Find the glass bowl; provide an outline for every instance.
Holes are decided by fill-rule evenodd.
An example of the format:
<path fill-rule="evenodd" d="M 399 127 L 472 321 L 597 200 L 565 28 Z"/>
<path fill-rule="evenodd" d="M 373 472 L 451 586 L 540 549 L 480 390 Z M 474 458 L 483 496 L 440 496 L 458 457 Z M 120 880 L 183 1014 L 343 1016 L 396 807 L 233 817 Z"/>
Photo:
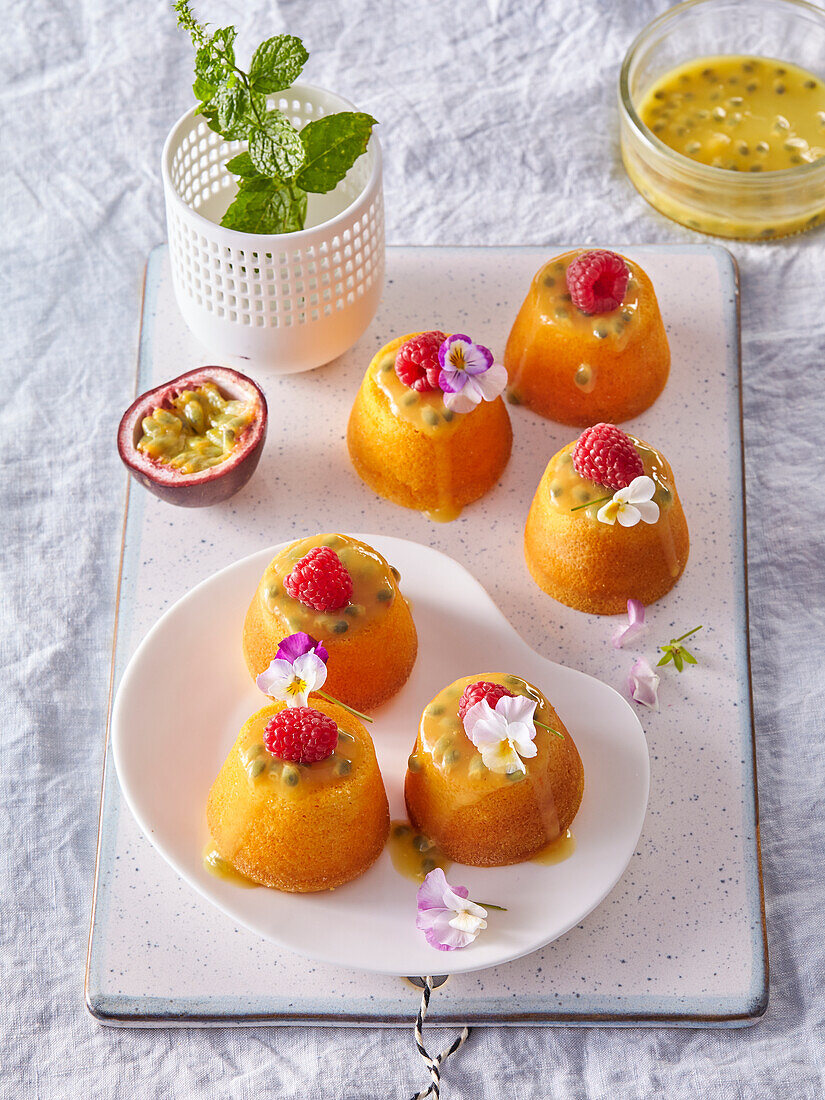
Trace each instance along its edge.
<path fill-rule="evenodd" d="M 729 238 L 770 240 L 804 231 L 825 221 L 825 159 L 782 170 L 748 174 L 702 164 L 677 152 L 660 140 L 641 120 L 638 107 L 651 85 L 667 72 L 698 57 L 728 54 L 761 56 L 792 62 L 822 78 L 825 74 L 825 11 L 802 0 L 685 0 L 650 23 L 633 42 L 623 62 L 619 84 L 619 101 L 622 157 L 629 176 L 640 193 L 662 214 L 693 229 Z"/>

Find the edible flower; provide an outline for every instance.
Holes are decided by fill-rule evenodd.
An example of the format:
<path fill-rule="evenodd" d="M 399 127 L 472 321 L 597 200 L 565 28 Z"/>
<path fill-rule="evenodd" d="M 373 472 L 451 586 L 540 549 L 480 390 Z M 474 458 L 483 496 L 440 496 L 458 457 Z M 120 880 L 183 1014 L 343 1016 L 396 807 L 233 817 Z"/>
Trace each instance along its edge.
<path fill-rule="evenodd" d="M 372 722 L 370 717 L 320 690 L 327 678 L 326 664 L 330 656 L 323 644 L 305 632 L 298 632 L 283 638 L 269 667 L 256 678 L 256 684 L 261 691 L 275 700 L 286 703 L 287 707 L 307 707 L 308 697 L 313 692 L 330 702 L 336 704 L 363 721 Z"/>
<path fill-rule="evenodd" d="M 636 702 L 655 710 L 659 710 L 658 693 L 659 677 L 651 667 L 645 658 L 639 658 L 632 667 L 629 675 L 628 686 L 631 697 Z"/>
<path fill-rule="evenodd" d="M 470 707 L 464 716 L 463 723 L 467 736 L 480 752 L 484 765 L 491 771 L 503 774 L 518 772 L 527 773 L 523 759 L 535 757 L 537 750 L 534 740 L 536 736 L 534 714 L 537 704 L 536 700 L 521 695 L 505 696 L 498 700 L 493 709 L 485 698 Z"/>
<path fill-rule="evenodd" d="M 257 677 L 256 684 L 260 690 L 276 700 L 284 702 L 290 707 L 307 707 L 309 694 L 321 688 L 326 680 L 328 653 L 324 646 L 306 633 L 300 632 L 289 636 L 282 641 L 274 658 L 266 670 Z"/>
<path fill-rule="evenodd" d="M 663 656 L 657 663 L 657 667 L 665 665 L 672 660 L 677 670 L 682 672 L 685 664 L 697 664 L 698 662 L 695 656 L 687 650 L 685 646 L 681 644 L 684 639 L 688 638 L 704 628 L 700 625 L 677 638 L 671 639 L 670 643 L 660 646 L 659 649 L 663 652 Z"/>
<path fill-rule="evenodd" d="M 633 479 L 628 486 L 616 491 L 611 500 L 600 508 L 597 513 L 597 520 L 612 526 L 617 520 L 622 527 L 634 527 L 640 520 L 649 524 L 657 523 L 659 516 L 659 506 L 652 500 L 656 487 L 654 482 L 648 475 L 642 475 Z"/>
<path fill-rule="evenodd" d="M 446 339 L 439 349 L 438 355 L 440 367 L 439 386 L 444 394 L 444 404 L 451 412 L 462 414 L 472 411 L 482 400 L 493 401 L 503 392 L 507 381 L 507 373 L 503 366 L 494 362 L 493 354 L 486 346 L 473 343 L 469 337 L 463 334 L 453 334 Z"/>
<path fill-rule="evenodd" d="M 437 868 L 427 874 L 417 893 L 417 908 L 416 927 L 424 933 L 428 943 L 438 950 L 447 951 L 465 947 L 474 941 L 480 932 L 487 927 L 487 910 L 468 899 L 468 889 L 462 886 L 450 887 L 442 868 Z"/>
<path fill-rule="evenodd" d="M 641 601 L 632 598 L 627 600 L 628 624 L 623 626 L 618 626 L 613 634 L 612 643 L 615 648 L 620 648 L 631 642 L 646 630 L 645 619 L 645 606 Z"/>

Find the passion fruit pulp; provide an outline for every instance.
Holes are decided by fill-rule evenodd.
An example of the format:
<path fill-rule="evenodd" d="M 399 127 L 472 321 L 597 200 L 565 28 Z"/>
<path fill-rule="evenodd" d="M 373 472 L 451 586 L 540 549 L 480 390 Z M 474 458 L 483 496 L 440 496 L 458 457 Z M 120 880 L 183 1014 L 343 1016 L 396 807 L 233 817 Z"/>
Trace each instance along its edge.
<path fill-rule="evenodd" d="M 218 366 L 203 366 L 141 394 L 124 413 L 118 429 L 118 450 L 122 460 L 136 480 L 161 499 L 176 505 L 191 507 L 207 506 L 226 500 L 244 487 L 256 469 L 266 437 L 268 413 L 266 399 L 260 387 L 250 378 L 232 369 Z M 174 445 L 164 453 L 152 446 L 143 424 L 158 426 L 158 420 L 168 425 L 180 448 L 200 444 L 202 438 L 206 453 L 217 452 L 216 456 L 194 461 L 186 462 L 186 455 L 174 456 Z M 219 432 L 208 426 L 210 414 L 235 402 L 243 403 L 243 415 L 236 418 L 236 427 L 223 427 Z M 230 410 L 241 407 L 232 404 Z"/>

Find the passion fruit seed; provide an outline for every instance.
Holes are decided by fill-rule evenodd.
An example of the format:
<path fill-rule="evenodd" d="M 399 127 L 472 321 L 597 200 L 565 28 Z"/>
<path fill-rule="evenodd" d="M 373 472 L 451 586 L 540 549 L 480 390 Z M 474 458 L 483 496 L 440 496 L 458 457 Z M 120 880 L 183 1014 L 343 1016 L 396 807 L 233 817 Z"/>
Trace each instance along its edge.
<path fill-rule="evenodd" d="M 236 443 L 238 435 L 252 422 L 255 412 L 253 404 L 237 400 L 224 400 L 215 384 L 207 382 L 196 390 L 186 389 L 171 400 L 171 408 L 160 406 L 141 422 L 143 434 L 136 447 L 153 460 L 169 465 L 184 474 L 196 473 L 214 467 L 228 458 Z"/>
<path fill-rule="evenodd" d="M 266 762 L 261 760 L 256 760 L 251 765 L 250 770 L 250 774 L 253 779 L 258 777 L 263 771 L 266 765 Z"/>
<path fill-rule="evenodd" d="M 352 763 L 349 759 L 343 758 L 336 762 L 335 769 L 335 774 L 339 776 L 345 776 L 351 773 L 352 767 Z"/>
<path fill-rule="evenodd" d="M 413 839 L 412 843 L 415 850 L 423 853 L 433 848 L 434 844 L 432 840 L 423 834 L 417 834 Z"/>
<path fill-rule="evenodd" d="M 292 787 L 297 786 L 300 781 L 300 773 L 296 767 L 289 765 L 283 767 L 282 774 L 283 782 L 288 786 Z"/>

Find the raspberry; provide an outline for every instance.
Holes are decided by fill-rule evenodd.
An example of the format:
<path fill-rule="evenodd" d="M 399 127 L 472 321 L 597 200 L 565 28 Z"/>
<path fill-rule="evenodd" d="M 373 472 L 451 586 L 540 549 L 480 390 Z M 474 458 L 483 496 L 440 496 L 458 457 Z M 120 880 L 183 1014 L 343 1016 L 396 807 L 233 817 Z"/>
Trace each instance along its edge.
<path fill-rule="evenodd" d="M 334 720 L 327 715 L 311 707 L 284 708 L 270 719 L 264 731 L 264 744 L 270 754 L 282 760 L 308 764 L 323 760 L 331 756 L 337 746 L 338 728 Z"/>
<path fill-rule="evenodd" d="M 461 697 L 458 713 L 461 722 L 470 708 L 485 698 L 493 710 L 498 702 L 502 697 L 512 697 L 513 693 L 499 684 L 495 684 L 487 681 L 481 681 L 470 684 L 466 687 Z"/>
<path fill-rule="evenodd" d="M 605 423 L 600 423 L 585 430 L 577 440 L 572 452 L 572 460 L 575 471 L 582 477 L 614 490 L 626 487 L 635 478 L 644 474 L 643 462 L 630 439 L 619 427 Z"/>
<path fill-rule="evenodd" d="M 446 338 L 444 333 L 437 331 L 430 331 L 412 338 L 402 345 L 396 356 L 395 369 L 400 380 L 408 387 L 419 392 L 426 392 L 438 389 L 438 381 L 441 369 L 438 358 L 439 348 Z"/>
<path fill-rule="evenodd" d="M 353 589 L 352 578 L 338 556 L 330 547 L 314 547 L 298 562 L 284 580 L 284 586 L 288 594 L 305 605 L 319 611 L 331 611 L 342 607 L 350 602 Z"/>
<path fill-rule="evenodd" d="M 629 273 L 626 263 L 621 256 L 606 250 L 600 249 L 581 253 L 568 267 L 566 274 L 567 286 L 574 305 L 584 314 L 596 314 L 609 312 L 616 309 L 622 302 L 627 288 Z"/>

